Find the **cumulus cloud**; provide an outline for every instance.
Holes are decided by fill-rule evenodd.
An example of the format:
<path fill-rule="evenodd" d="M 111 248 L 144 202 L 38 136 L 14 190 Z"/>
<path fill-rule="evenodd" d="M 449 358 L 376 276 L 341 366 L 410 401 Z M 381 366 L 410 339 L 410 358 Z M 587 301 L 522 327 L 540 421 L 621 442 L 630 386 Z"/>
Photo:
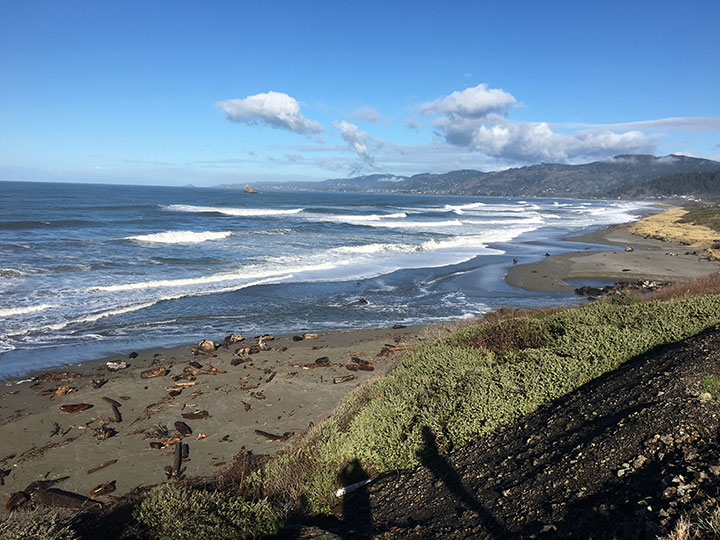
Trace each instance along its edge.
<path fill-rule="evenodd" d="M 409 117 L 411 118 L 406 118 L 404 121 L 404 125 L 409 128 L 414 130 L 419 131 L 421 126 L 419 121 L 415 118 L 413 117 Z"/>
<path fill-rule="evenodd" d="M 382 171 L 383 167 L 375 161 L 373 153 L 379 149 L 383 142 L 374 138 L 368 133 L 359 129 L 357 125 L 344 121 L 334 121 L 332 125 L 338 130 L 350 149 L 356 153 L 360 161 L 355 168 L 354 173 L 364 168 L 368 168 Z"/>
<path fill-rule="evenodd" d="M 475 87 L 468 88 L 462 91 L 456 91 L 449 95 L 420 105 L 420 113 L 426 116 L 437 115 L 444 115 L 450 118 L 481 118 L 491 114 L 505 114 L 517 100 L 510 94 L 499 89 L 488 89 L 487 84 L 480 84 Z"/>
<path fill-rule="evenodd" d="M 249 125 L 266 125 L 274 128 L 287 130 L 298 134 L 309 135 L 321 133 L 325 130 L 320 123 L 306 118 L 302 115 L 298 102 L 292 97 L 284 93 L 270 91 L 270 92 L 253 95 L 240 99 L 233 99 L 217 102 L 217 107 L 224 113 L 228 120 Z"/>
<path fill-rule="evenodd" d="M 517 161 L 553 160 L 558 161 L 606 156 L 622 153 L 652 153 L 658 144 L 657 137 L 648 136 L 638 131 L 618 133 L 606 129 L 598 130 L 588 130 L 567 134 L 554 132 L 546 122 L 515 122 L 495 119 L 492 123 L 473 122 L 441 123 L 447 142 L 483 153 L 489 156 Z"/>
<path fill-rule="evenodd" d="M 453 93 L 443 98 L 422 104 L 420 110 L 422 114 L 439 116 L 434 122 L 434 126 L 447 143 L 492 157 L 517 162 L 530 162 L 540 160 L 563 161 L 584 158 L 602 157 L 619 153 L 638 153 L 653 152 L 659 142 L 657 137 L 647 135 L 635 129 L 619 133 L 605 127 L 597 126 L 568 134 L 556 132 L 545 122 L 517 122 L 506 119 L 507 114 L 516 101 L 513 96 L 501 90 L 488 88 L 484 83 L 476 87 Z"/>
<path fill-rule="evenodd" d="M 374 123 L 379 123 L 381 116 L 379 112 L 373 108 L 369 106 L 364 106 L 354 111 L 348 115 L 349 118 L 354 119 L 361 120 Z"/>

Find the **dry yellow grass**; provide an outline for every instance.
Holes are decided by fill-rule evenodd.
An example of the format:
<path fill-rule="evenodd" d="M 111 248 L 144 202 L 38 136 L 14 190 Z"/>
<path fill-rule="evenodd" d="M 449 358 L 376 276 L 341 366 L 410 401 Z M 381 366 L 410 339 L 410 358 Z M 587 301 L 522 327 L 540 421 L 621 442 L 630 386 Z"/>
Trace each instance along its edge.
<path fill-rule="evenodd" d="M 720 250 L 710 248 L 720 234 L 707 226 L 687 223 L 680 223 L 679 220 L 689 212 L 681 207 L 673 207 L 663 212 L 640 220 L 633 224 L 630 229 L 631 233 L 648 238 L 653 238 L 671 242 L 679 243 L 691 246 L 705 248 L 712 257 L 720 259 Z"/>

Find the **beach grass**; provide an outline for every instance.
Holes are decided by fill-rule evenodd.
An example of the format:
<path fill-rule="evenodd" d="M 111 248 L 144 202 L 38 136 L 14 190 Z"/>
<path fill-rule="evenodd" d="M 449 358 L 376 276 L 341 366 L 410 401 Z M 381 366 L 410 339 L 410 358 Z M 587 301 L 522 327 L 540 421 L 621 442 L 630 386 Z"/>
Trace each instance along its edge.
<path fill-rule="evenodd" d="M 630 232 L 640 236 L 702 248 L 713 258 L 720 259 L 720 207 L 714 206 L 702 206 L 689 208 L 673 207 L 661 213 L 647 217 L 636 222 L 630 227 Z"/>

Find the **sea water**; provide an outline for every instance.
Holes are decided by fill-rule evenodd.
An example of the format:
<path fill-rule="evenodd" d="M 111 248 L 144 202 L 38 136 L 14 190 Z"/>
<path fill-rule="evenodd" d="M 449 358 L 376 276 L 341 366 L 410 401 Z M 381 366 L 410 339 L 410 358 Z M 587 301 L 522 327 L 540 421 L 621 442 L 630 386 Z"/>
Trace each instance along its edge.
<path fill-rule="evenodd" d="M 547 250 L 556 253 L 583 248 L 560 240 L 563 236 L 633 219 L 643 205 L 635 202 L 284 191 L 270 191 L 252 194 L 226 189 L 15 182 L 0 182 L 0 377 L 20 374 L 30 369 L 80 361 L 143 347 L 173 345 L 205 338 L 218 339 L 231 332 L 253 335 L 268 332 L 320 331 L 442 321 L 474 316 L 505 304 L 531 306 L 577 302 L 573 294 L 532 293 L 508 286 L 503 278 L 514 257 L 521 263 L 540 259 Z"/>

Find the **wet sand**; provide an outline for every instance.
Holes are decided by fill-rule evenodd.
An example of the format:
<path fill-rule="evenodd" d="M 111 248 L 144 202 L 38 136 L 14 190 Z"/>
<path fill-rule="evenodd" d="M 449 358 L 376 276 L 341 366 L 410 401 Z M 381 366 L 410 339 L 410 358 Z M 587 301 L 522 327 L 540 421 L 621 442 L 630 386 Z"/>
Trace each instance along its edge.
<path fill-rule="evenodd" d="M 685 245 L 640 237 L 630 233 L 628 224 L 605 228 L 579 237 L 569 237 L 564 240 L 593 244 L 599 244 L 618 247 L 619 251 L 604 251 L 582 250 L 575 252 L 552 255 L 539 262 L 515 266 L 509 269 L 506 279 L 507 284 L 532 291 L 547 292 L 571 292 L 576 287 L 567 283 L 568 279 L 607 281 L 628 280 L 650 280 L 674 282 L 690 281 L 720 270 L 720 261 L 708 260 L 702 249 Z M 625 252 L 626 247 L 633 249 Z"/>
<path fill-rule="evenodd" d="M 190 345 L 173 348 L 139 351 L 137 357 L 120 356 L 36 373 L 34 381 L 5 381 L 0 388 L 0 499 L 7 501 L 11 493 L 25 488 L 30 482 L 68 477 L 54 487 L 87 496 L 90 490 L 103 483 L 115 481 L 116 492 L 99 499 L 106 501 L 142 485 L 149 486 L 167 480 L 165 468 L 174 465 L 173 441 L 179 438 L 189 446 L 189 457 L 182 462 L 186 476 L 210 476 L 230 466 L 234 455 L 244 449 L 260 454 L 277 452 L 286 442 L 272 442 L 254 431 L 259 430 L 275 435 L 299 434 L 311 424 L 325 419 L 347 393 L 359 385 L 385 374 L 403 354 L 402 350 L 377 356 L 386 345 L 401 347 L 416 343 L 423 327 L 322 333 L 315 339 L 295 341 L 289 335 L 266 342 L 272 349 L 245 356 L 249 361 L 232 366 L 235 349 L 258 343 L 256 338 L 215 350 L 216 358 L 192 354 Z M 345 368 L 353 356 L 372 364 L 374 371 L 352 371 Z M 201 373 L 173 382 L 192 362 L 202 364 Z M 73 413 L 60 411 L 60 405 L 87 403 L 93 408 Z M 143 380 L 141 372 L 156 368 L 168 370 L 166 375 Z M 110 372 L 105 362 L 125 360 L 130 365 L 126 369 Z M 183 438 L 174 426 L 182 420 L 193 432 Z M 118 401 L 122 421 L 117 423 L 112 406 L 103 397 Z M 104 427 L 117 432 L 108 438 L 99 439 L 96 433 Z M 66 386 L 74 391 L 58 397 L 51 389 Z M 189 419 L 182 416 L 207 410 L 207 418 Z M 107 378 L 105 385 L 95 389 L 90 381 L 97 378 Z M 101 470 L 89 474 L 85 471 L 117 459 Z M 352 380 L 335 384 L 334 377 L 355 376 Z M 181 392 L 173 397 L 167 389 L 175 387 Z M 152 448 L 150 442 L 162 443 L 162 448 Z M 315 363 L 324 356 L 326 365 Z M 75 374 L 63 378 L 62 373 Z"/>

